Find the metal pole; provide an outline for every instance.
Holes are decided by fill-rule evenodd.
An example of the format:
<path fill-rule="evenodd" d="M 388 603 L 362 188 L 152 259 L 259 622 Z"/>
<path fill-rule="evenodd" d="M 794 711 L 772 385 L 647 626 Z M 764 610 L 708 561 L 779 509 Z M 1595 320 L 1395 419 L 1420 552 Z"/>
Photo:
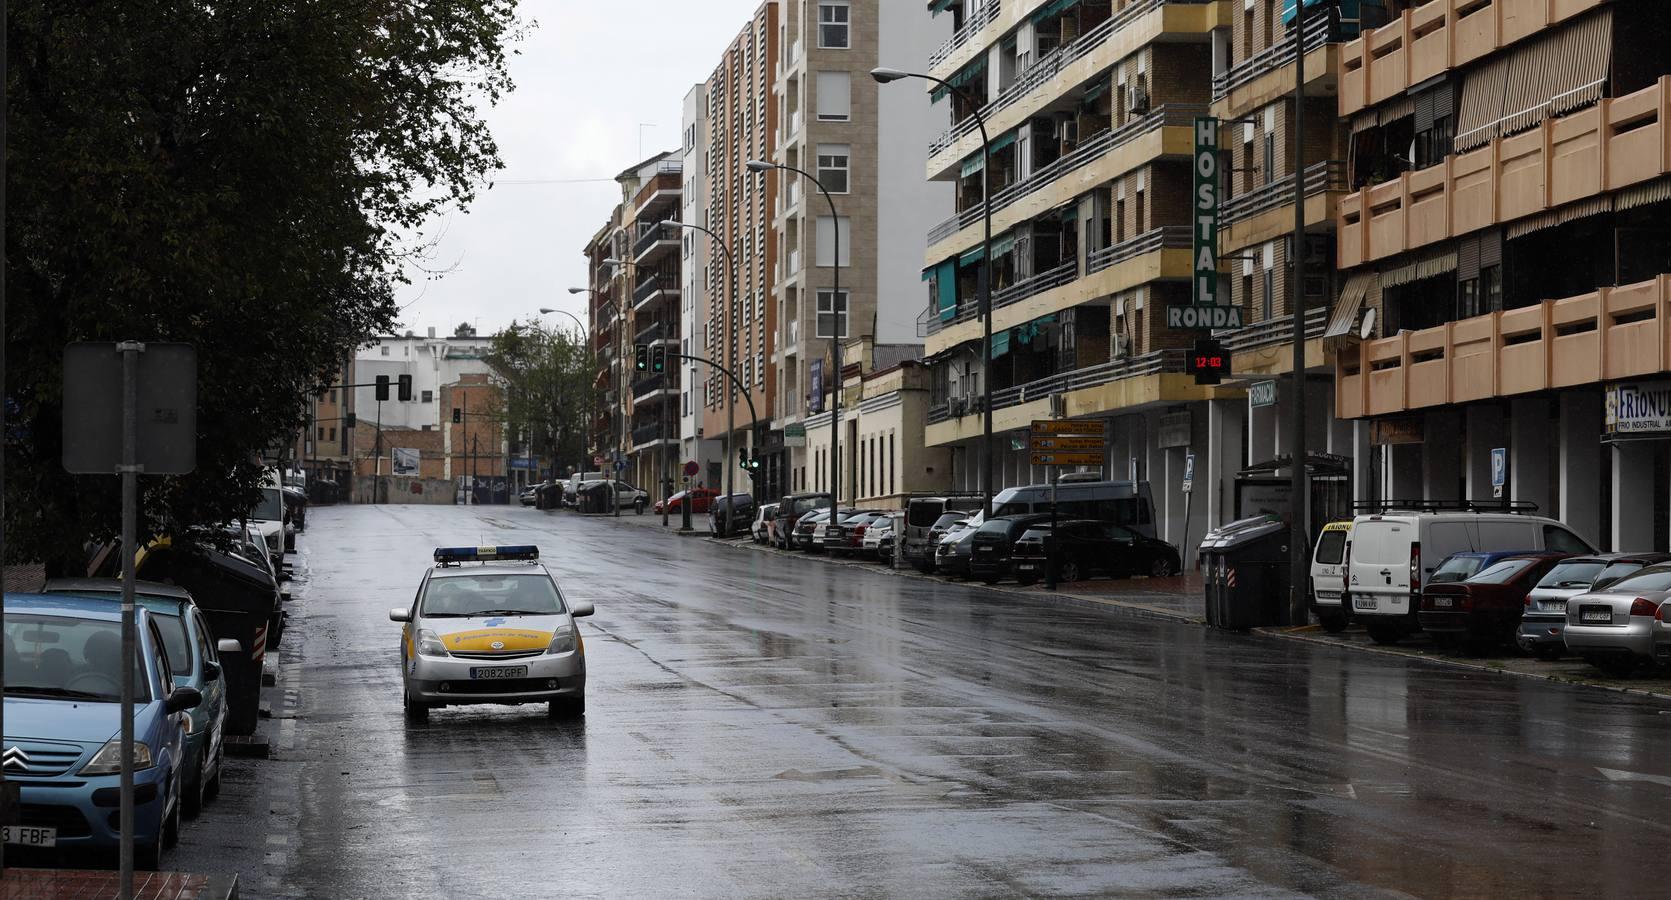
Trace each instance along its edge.
<path fill-rule="evenodd" d="M 664 499 L 662 505 L 662 525 L 668 528 L 670 513 L 670 496 L 672 485 L 672 480 L 669 451 L 666 445 L 666 435 L 667 419 L 671 414 L 671 405 L 668 392 L 664 392 L 662 413 L 658 425 L 658 449 L 662 460 L 661 471 L 662 492 Z M 688 507 L 691 501 L 688 494 L 683 505 Z M 664 380 L 664 391 L 666 391 L 666 372 L 661 375 Z"/>
<path fill-rule="evenodd" d="M 373 504 L 383 503 L 381 486 L 381 406 L 382 400 L 378 398 L 376 407 L 377 413 L 376 431 L 374 451 L 374 467 Z"/>
<path fill-rule="evenodd" d="M 133 897 L 134 841 L 134 708 L 135 694 L 134 673 L 136 658 L 135 570 L 137 499 L 137 430 L 138 424 L 137 377 L 138 354 L 144 346 L 136 342 L 118 343 L 123 365 L 123 412 L 121 480 L 122 486 L 122 557 L 120 734 L 122 747 L 119 786 L 119 897 L 128 900 Z"/>
<path fill-rule="evenodd" d="M 2 447 L 7 413 L 5 406 L 5 374 L 6 362 L 4 322 L 5 318 L 5 282 L 3 265 L 0 265 L 0 447 Z M 9 110 L 8 78 L 0 78 L 0 173 L 7 171 L 8 152 L 6 122 Z M 9 20 L 7 0 L 0 0 L 0 73 L 9 73 L 6 34 L 6 25 Z M 10 823 L 10 815 L 14 808 L 11 791 L 5 780 L 3 766 L 0 766 L 0 826 Z M 4 485 L 4 452 L 0 449 L 0 571 L 3 571 L 5 522 Z M 6 201 L 5 178 L 0 176 L 0 234 L 4 233 L 6 218 Z M 5 676 L 3 654 L 0 654 L 0 697 L 4 694 Z M 0 880 L 4 880 L 4 842 L 0 840 Z M 0 624 L 4 619 L 4 591 L 0 588 Z M 4 735 L 3 703 L 0 703 L 0 736 Z"/>
<path fill-rule="evenodd" d="M 1309 505 L 1306 489 L 1307 475 L 1305 364 L 1305 315 L 1306 239 L 1305 186 L 1306 177 L 1304 100 L 1306 36 L 1306 4 L 1300 1 L 1296 6 L 1296 82 L 1294 94 L 1294 122 L 1293 145 L 1294 167 L 1294 230 L 1292 254 L 1293 291 L 1292 326 L 1292 438 L 1290 568 L 1289 625 L 1304 624 L 1308 618 L 1305 586 L 1308 579 L 1308 535 L 1307 520 Z"/>
<path fill-rule="evenodd" d="M 1057 525 L 1057 487 L 1059 480 L 1060 467 L 1052 467 L 1051 473 L 1049 530 L 1044 538 L 1046 574 L 1046 588 L 1054 592 L 1058 587 L 1056 564 L 1056 552 L 1058 543 L 1054 529 Z"/>

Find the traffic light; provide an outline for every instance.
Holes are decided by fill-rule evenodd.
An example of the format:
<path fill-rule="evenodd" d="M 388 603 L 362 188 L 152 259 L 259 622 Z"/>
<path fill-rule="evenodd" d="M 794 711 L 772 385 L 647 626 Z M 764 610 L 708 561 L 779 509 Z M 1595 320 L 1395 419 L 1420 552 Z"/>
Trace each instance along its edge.
<path fill-rule="evenodd" d="M 452 411 L 452 420 L 454 424 L 460 424 L 463 420 L 462 409 L 454 407 Z"/>
<path fill-rule="evenodd" d="M 356 414 L 352 412 L 347 412 L 343 418 L 345 428 L 355 428 L 357 424 L 357 418 Z"/>
<path fill-rule="evenodd" d="M 640 372 L 646 372 L 649 368 L 649 347 L 645 344 L 635 344 L 635 371 Z"/>
<path fill-rule="evenodd" d="M 652 348 L 651 359 L 651 369 L 654 374 L 660 374 L 665 373 L 666 369 L 667 351 L 665 346 L 658 345 Z"/>
<path fill-rule="evenodd" d="M 398 376 L 397 389 L 397 398 L 401 401 L 411 401 L 413 398 L 413 376 L 409 374 L 402 374 Z"/>
<path fill-rule="evenodd" d="M 386 401 L 390 399 L 390 377 L 386 375 L 377 375 L 375 385 L 375 399 L 378 401 Z"/>
<path fill-rule="evenodd" d="M 750 457 L 748 468 L 752 470 L 759 470 L 762 466 L 763 462 L 757 453 Z"/>
<path fill-rule="evenodd" d="M 750 462 L 747 448 L 738 447 L 738 460 L 739 467 L 746 469 L 750 468 Z"/>

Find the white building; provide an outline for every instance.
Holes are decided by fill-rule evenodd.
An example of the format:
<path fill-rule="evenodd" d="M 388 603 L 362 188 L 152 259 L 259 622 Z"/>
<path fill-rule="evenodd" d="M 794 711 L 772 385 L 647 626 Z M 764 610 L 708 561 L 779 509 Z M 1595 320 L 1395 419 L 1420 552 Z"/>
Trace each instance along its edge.
<path fill-rule="evenodd" d="M 441 410 L 442 385 L 457 384 L 466 374 L 494 375 L 486 360 L 492 338 L 474 336 L 473 330 L 462 327 L 452 336 L 437 337 L 435 329 L 430 327 L 422 337 L 409 331 L 404 336 L 386 335 L 356 353 L 354 370 L 357 384 L 373 385 L 381 374 L 390 378 L 390 399 L 378 404 L 374 386 L 355 388 L 353 406 L 362 425 L 375 426 L 380 418 L 384 427 L 432 431 L 451 419 L 451 410 Z M 397 385 L 400 375 L 411 375 L 413 380 L 412 401 L 398 401 Z"/>
<path fill-rule="evenodd" d="M 708 169 L 707 161 L 709 132 L 707 84 L 698 82 L 684 97 L 682 121 L 682 196 L 681 221 L 707 225 Z M 699 478 L 710 486 L 721 484 L 723 440 L 708 436 L 704 401 L 710 372 L 709 367 L 689 360 L 678 361 L 685 374 L 681 380 L 680 407 L 680 460 L 699 462 Z M 695 229 L 685 229 L 680 243 L 682 284 L 680 310 L 680 353 L 700 355 L 705 342 L 702 337 L 709 321 L 706 289 L 712 249 L 707 235 Z"/>

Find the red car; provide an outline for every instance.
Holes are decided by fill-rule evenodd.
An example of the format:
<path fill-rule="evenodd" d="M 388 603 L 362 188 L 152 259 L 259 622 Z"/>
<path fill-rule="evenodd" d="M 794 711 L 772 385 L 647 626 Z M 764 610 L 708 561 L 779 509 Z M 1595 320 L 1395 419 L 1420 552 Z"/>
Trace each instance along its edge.
<path fill-rule="evenodd" d="M 702 515 L 707 513 L 714 498 L 720 495 L 719 490 L 707 488 L 695 488 L 674 493 L 667 501 L 669 513 L 681 513 L 686 497 L 690 498 L 692 515 Z M 663 503 L 659 500 L 654 507 L 654 512 L 660 514 L 663 510 Z"/>
<path fill-rule="evenodd" d="M 1423 592 L 1418 617 L 1422 629 L 1432 635 L 1436 645 L 1442 648 L 1453 647 L 1465 641 L 1479 648 L 1514 641 L 1527 596 L 1549 570 L 1571 554 L 1542 553 L 1520 555 L 1499 560 L 1465 580 L 1445 583 L 1431 583 Z"/>

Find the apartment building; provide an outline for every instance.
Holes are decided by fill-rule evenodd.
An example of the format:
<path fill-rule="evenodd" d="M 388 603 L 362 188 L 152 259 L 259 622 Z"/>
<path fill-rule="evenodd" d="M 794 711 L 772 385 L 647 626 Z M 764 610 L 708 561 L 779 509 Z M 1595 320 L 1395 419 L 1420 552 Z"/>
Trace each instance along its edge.
<path fill-rule="evenodd" d="M 359 428 L 376 428 L 380 422 L 385 429 L 438 430 L 452 415 L 440 400 L 443 386 L 456 383 L 466 376 L 493 376 L 487 357 L 492 345 L 492 336 L 479 336 L 468 323 L 459 325 L 451 335 L 438 336 L 434 327 L 421 336 L 411 331 L 379 336 L 375 342 L 357 351 L 352 370 L 360 386 L 352 389 L 352 409 L 356 411 Z M 412 400 L 399 401 L 395 386 L 402 374 L 413 379 Z M 380 376 L 390 378 L 390 399 L 379 403 L 373 386 Z"/>
<path fill-rule="evenodd" d="M 704 400 L 710 389 L 707 381 L 718 376 L 708 365 L 684 358 L 676 363 L 680 366 L 679 405 L 679 459 L 699 463 L 696 479 L 709 486 L 721 484 L 724 447 L 722 440 L 709 436 L 710 420 Z M 681 273 L 679 345 L 684 356 L 704 356 L 711 302 L 707 288 L 714 259 L 719 255 L 705 232 L 689 227 L 681 229 Z M 709 225 L 707 198 L 710 189 L 707 160 L 711 153 L 708 114 L 708 88 L 706 82 L 694 85 L 684 97 L 682 115 L 682 222 Z"/>
<path fill-rule="evenodd" d="M 776 200 L 773 213 L 778 273 L 772 297 L 775 336 L 768 364 L 777 387 L 769 412 L 773 427 L 765 435 L 763 481 L 775 491 L 802 490 L 819 480 L 813 448 L 799 436 L 830 425 L 833 387 L 858 371 L 855 360 L 844 360 L 842 378 L 835 375 L 835 339 L 890 345 L 918 343 L 922 234 L 952 212 L 952 185 L 923 179 L 922 150 L 934 135 L 929 94 L 909 89 L 882 89 L 868 74 L 879 65 L 913 65 L 950 35 L 950 23 L 918 4 L 864 0 L 783 0 L 779 5 L 773 93 L 778 131 L 773 163 L 808 172 L 818 183 L 789 170 L 773 171 Z M 854 497 L 861 460 L 844 453 L 843 497 Z M 844 408 L 842 441 L 860 441 L 857 411 Z"/>
<path fill-rule="evenodd" d="M 677 354 L 681 346 L 682 230 L 666 223 L 679 221 L 683 205 L 682 150 L 656 154 L 617 176 L 623 192 L 622 221 L 617 259 L 624 274 L 623 290 L 630 286 L 630 295 L 622 311 L 626 324 L 618 330 L 622 338 L 619 384 L 629 386 L 623 397 L 621 442 L 626 456 L 625 480 L 648 489 L 657 498 L 672 492 L 662 482 L 675 476 L 679 465 L 679 419 L 680 367 L 675 356 L 664 356 L 664 371 L 638 370 L 635 352 L 638 346 L 647 347 L 653 360 L 656 347 L 666 354 Z"/>
<path fill-rule="evenodd" d="M 1242 395 L 1238 388 L 1198 386 L 1185 372 L 1185 348 L 1198 335 L 1166 328 L 1166 307 L 1190 303 L 1193 123 L 1211 109 L 1216 31 L 1240 3 L 1157 0 L 934 0 L 927 7 L 955 24 L 951 38 L 927 57 L 928 72 L 951 87 L 928 87 L 944 129 L 928 145 L 928 178 L 955 186 L 955 213 L 926 233 L 927 355 L 933 366 L 935 401 L 925 433 L 928 446 L 949 448 L 954 487 L 979 490 L 986 461 L 982 408 L 990 387 L 994 435 L 991 458 L 994 488 L 1047 481 L 1050 471 L 1030 464 L 1025 431 L 1033 418 L 1103 418 L 1111 423 L 1104 473 L 1152 481 L 1160 535 L 1180 544 L 1203 533 L 1209 516 L 1223 516 L 1215 489 L 1187 498 L 1181 485 L 1190 454 L 1219 460 L 1215 478 L 1240 468 L 1240 438 L 1210 429 L 1209 403 Z M 984 360 L 979 284 L 991 279 L 991 360 Z M 988 261 L 983 236 L 983 198 L 990 193 L 993 241 Z M 991 146 L 988 165 L 975 111 L 984 117 Z"/>
<path fill-rule="evenodd" d="M 1495 496 L 1535 503 L 1599 546 L 1620 550 L 1668 549 L 1671 539 L 1671 133 L 1671 59 L 1664 50 L 1671 3 L 1595 0 L 1429 0 L 1387 3 L 1383 19 L 1337 50 L 1328 75 L 1338 87 L 1338 114 L 1351 136 L 1344 159 L 1346 187 L 1333 212 L 1342 285 L 1327 327 L 1334 351 L 1334 413 L 1370 435 L 1366 481 L 1385 496 L 1485 500 Z"/>
<path fill-rule="evenodd" d="M 618 204 L 582 250 L 587 259 L 588 283 L 583 289 L 588 298 L 587 313 L 588 331 L 595 367 L 593 386 L 597 391 L 598 402 L 588 429 L 594 464 L 611 464 L 623 450 L 620 439 L 622 415 L 620 385 L 622 349 L 624 267 L 607 264 L 606 260 L 617 259 L 617 237 L 621 230 L 622 207 Z"/>

